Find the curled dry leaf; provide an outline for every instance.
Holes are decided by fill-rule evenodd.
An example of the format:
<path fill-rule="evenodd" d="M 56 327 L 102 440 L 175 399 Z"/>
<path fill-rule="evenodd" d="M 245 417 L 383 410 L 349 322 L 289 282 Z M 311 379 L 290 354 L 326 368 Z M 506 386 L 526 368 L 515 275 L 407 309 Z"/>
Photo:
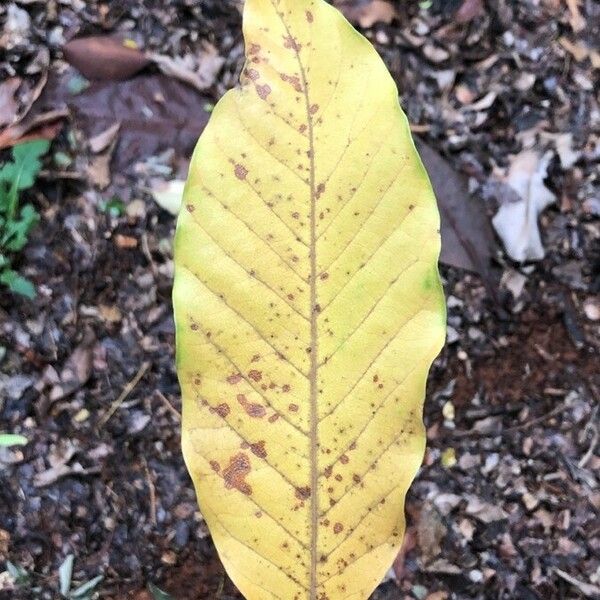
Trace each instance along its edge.
<path fill-rule="evenodd" d="M 408 122 L 400 108 L 396 86 L 373 47 L 325 0 L 246 0 L 244 17 L 247 60 L 241 87 L 228 93 L 217 105 L 194 155 L 177 229 L 174 302 L 177 322 L 178 371 L 183 393 L 183 449 L 204 516 L 229 574 L 248 600 L 276 597 L 339 600 L 366 600 L 393 563 L 404 538 L 404 496 L 422 460 L 425 441 L 422 410 L 427 372 L 445 337 L 445 306 L 437 266 L 440 251 L 439 216 L 431 186 L 411 140 Z"/>
<path fill-rule="evenodd" d="M 73 66 L 86 78 L 92 80 L 105 80 L 118 81 L 128 79 L 149 65 L 150 61 L 143 52 L 138 49 L 125 46 L 123 42 L 115 38 L 107 36 L 90 36 L 92 37 L 79 38 L 68 42 L 63 49 L 66 61 Z"/>

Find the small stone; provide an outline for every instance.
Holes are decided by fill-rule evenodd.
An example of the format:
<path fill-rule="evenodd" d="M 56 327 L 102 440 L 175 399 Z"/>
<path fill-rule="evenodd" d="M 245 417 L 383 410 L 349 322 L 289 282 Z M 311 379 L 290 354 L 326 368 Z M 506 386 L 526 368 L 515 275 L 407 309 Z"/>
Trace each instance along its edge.
<path fill-rule="evenodd" d="M 600 299 L 592 297 L 585 299 L 583 305 L 583 309 L 586 316 L 589 320 L 595 322 L 600 320 Z"/>
<path fill-rule="evenodd" d="M 455 417 L 455 408 L 451 400 L 448 400 L 444 405 L 442 409 L 442 413 L 445 419 L 450 421 L 454 421 Z"/>
<path fill-rule="evenodd" d="M 478 570 L 474 569 L 469 572 L 469 578 L 472 582 L 477 583 L 481 583 L 483 580 L 483 573 Z"/>

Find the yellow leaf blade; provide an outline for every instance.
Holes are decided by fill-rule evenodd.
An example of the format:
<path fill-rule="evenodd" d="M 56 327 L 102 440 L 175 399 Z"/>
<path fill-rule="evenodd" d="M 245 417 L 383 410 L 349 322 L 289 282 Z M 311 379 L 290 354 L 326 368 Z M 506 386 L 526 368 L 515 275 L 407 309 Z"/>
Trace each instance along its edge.
<path fill-rule="evenodd" d="M 443 343 L 445 325 L 444 303 L 436 267 L 440 249 L 439 218 L 429 180 L 415 151 L 394 83 L 371 45 L 323 0 L 246 0 L 244 23 L 247 59 L 240 88 L 227 93 L 217 106 L 195 152 L 178 225 L 174 300 L 177 322 L 178 370 L 184 398 L 183 449 L 202 510 L 229 575 L 249 600 L 271 598 L 306 600 L 366 599 L 392 563 L 404 534 L 404 497 L 422 459 L 425 440 L 421 415 L 428 368 Z"/>

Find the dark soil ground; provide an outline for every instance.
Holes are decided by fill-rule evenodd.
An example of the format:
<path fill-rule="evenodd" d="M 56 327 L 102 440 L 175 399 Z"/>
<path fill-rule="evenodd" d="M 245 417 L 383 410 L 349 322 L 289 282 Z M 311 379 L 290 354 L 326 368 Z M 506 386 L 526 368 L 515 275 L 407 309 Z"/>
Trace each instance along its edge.
<path fill-rule="evenodd" d="M 545 259 L 522 266 L 497 250 L 485 278 L 454 266 L 442 266 L 449 307 L 449 343 L 432 370 L 426 407 L 429 446 L 425 463 L 408 498 L 409 526 L 404 553 L 372 599 L 488 599 L 547 600 L 600 598 L 600 458 L 598 409 L 600 398 L 600 110 L 598 105 L 600 4 L 592 0 L 435 1 L 396 3 L 395 17 L 375 2 L 344 3 L 349 15 L 372 38 L 398 82 L 402 103 L 417 134 L 447 159 L 456 173 L 466 173 L 478 207 L 493 216 L 501 196 L 493 182 L 527 143 L 551 156 L 545 184 L 558 200 L 540 218 Z M 99 598 L 151 600 L 148 583 L 154 583 L 177 600 L 241 598 L 222 569 L 197 506 L 179 449 L 179 394 L 174 367 L 174 326 L 171 311 L 173 217 L 154 202 L 148 191 L 157 172 L 181 173 L 209 106 L 236 80 L 242 58 L 239 8 L 234 1 L 212 0 L 34 1 L 0 6 L 0 31 L 6 31 L 12 5 L 31 17 L 19 41 L 0 33 L 0 81 L 16 75 L 33 88 L 45 70 L 51 76 L 31 114 L 43 114 L 56 103 L 59 75 L 66 70 L 61 47 L 77 35 L 123 33 L 144 48 L 170 57 L 206 51 L 208 41 L 222 60 L 201 95 L 172 98 L 182 106 L 163 115 L 168 134 L 152 140 L 152 124 L 137 122 L 141 133 L 115 149 L 108 186 L 98 181 L 96 160 L 85 143 L 99 130 L 85 121 L 94 105 L 109 123 L 132 118 L 110 106 L 115 88 L 102 95 L 94 86 L 70 99 L 40 180 L 29 196 L 43 215 L 19 266 L 38 286 L 38 298 L 30 302 L 0 290 L 0 431 L 22 432 L 31 442 L 21 449 L 0 450 L 0 571 L 6 559 L 28 571 L 30 582 L 18 588 L 7 574 L 0 575 L 0 598 L 58 598 L 58 567 L 69 553 L 75 556 L 74 580 L 79 584 L 103 574 Z M 141 104 L 150 78 L 167 85 L 151 66 L 134 79 Z M 568 148 L 574 159 L 563 161 L 552 134 L 572 134 Z M 197 102 L 197 123 L 190 124 L 185 102 Z M 148 159 L 170 148 L 176 151 L 153 161 Z M 46 48 L 49 59 L 34 70 Z M 469 218 L 460 225 L 468 238 Z"/>

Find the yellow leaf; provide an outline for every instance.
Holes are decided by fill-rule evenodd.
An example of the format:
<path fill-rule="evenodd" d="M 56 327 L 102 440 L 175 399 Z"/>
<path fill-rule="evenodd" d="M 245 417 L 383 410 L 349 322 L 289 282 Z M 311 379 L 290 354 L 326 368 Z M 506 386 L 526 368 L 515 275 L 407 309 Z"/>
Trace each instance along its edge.
<path fill-rule="evenodd" d="M 365 600 L 384 575 L 401 546 L 405 526 L 404 496 L 421 462 L 425 443 L 422 410 L 427 372 L 445 337 L 445 307 L 437 267 L 440 248 L 439 218 L 429 180 L 414 147 L 392 78 L 371 45 L 332 7 L 322 0 L 246 0 L 244 19 L 247 61 L 240 87 L 226 94 L 216 107 L 193 158 L 177 230 L 174 302 L 177 322 L 178 371 L 183 393 L 183 451 L 203 513 L 227 572 L 248 600 Z"/>

